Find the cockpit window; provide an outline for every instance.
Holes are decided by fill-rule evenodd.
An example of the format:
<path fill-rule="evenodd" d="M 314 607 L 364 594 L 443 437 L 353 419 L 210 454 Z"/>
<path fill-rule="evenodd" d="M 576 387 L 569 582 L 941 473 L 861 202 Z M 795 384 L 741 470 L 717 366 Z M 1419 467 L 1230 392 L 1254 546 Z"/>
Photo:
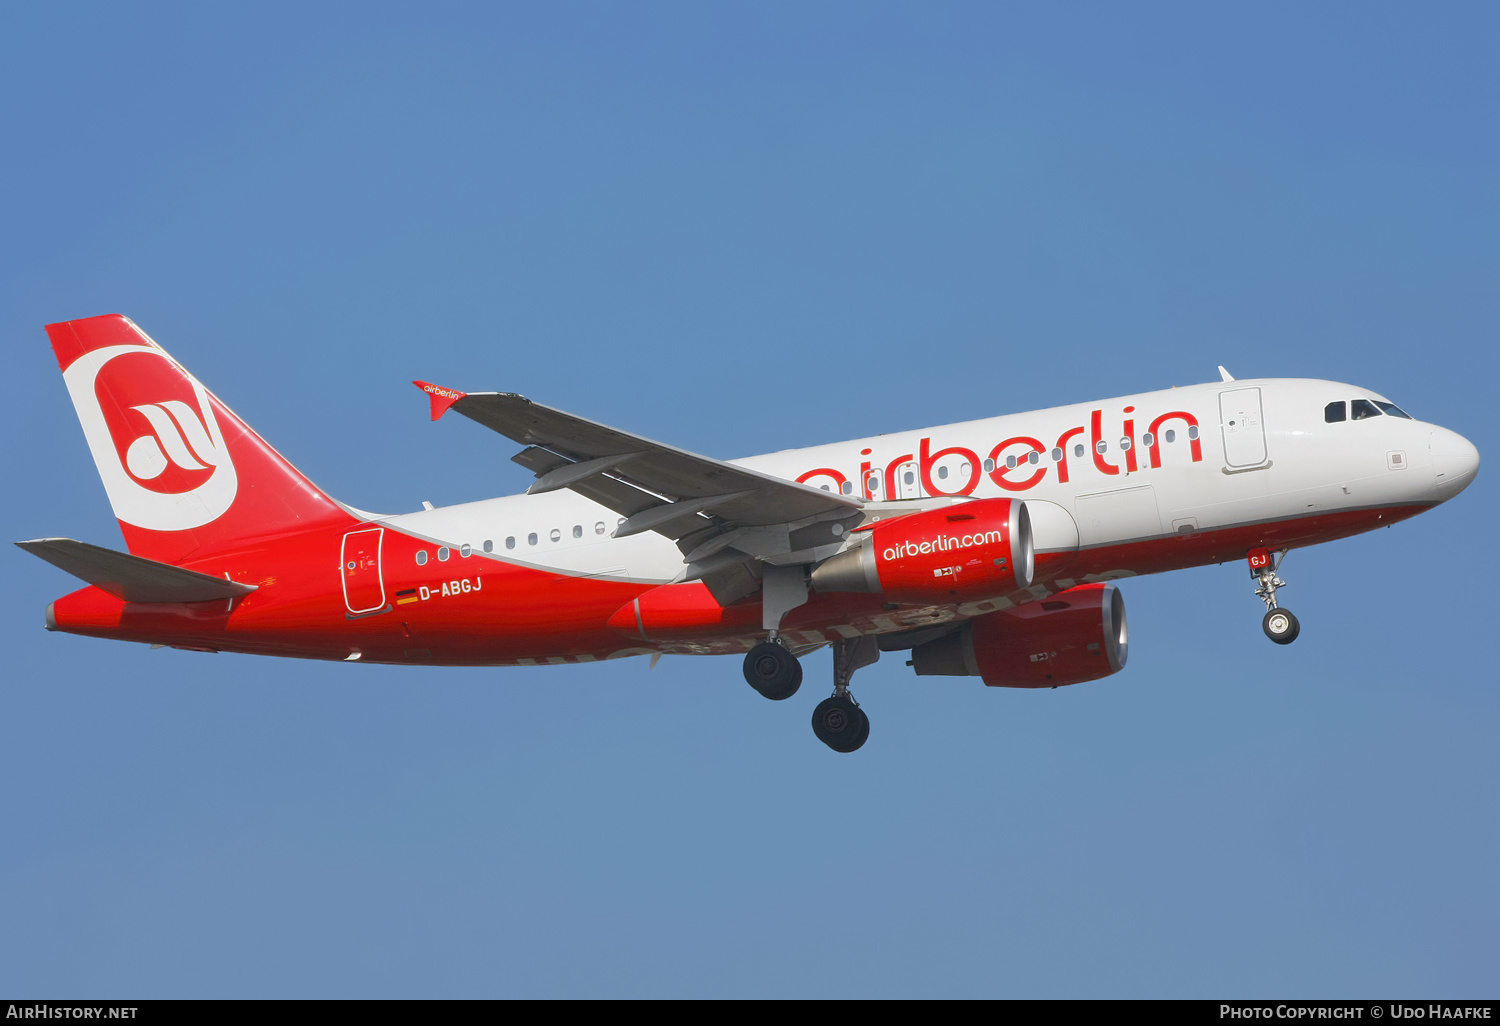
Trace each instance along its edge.
<path fill-rule="evenodd" d="M 1381 409 L 1385 414 L 1405 419 L 1414 419 L 1394 404 L 1388 402 L 1376 401 L 1375 405 Z"/>
<path fill-rule="evenodd" d="M 1364 399 L 1356 399 L 1351 402 L 1352 419 L 1356 421 L 1381 416 L 1381 412 L 1371 401 Z"/>
<path fill-rule="evenodd" d="M 1331 423 L 1342 422 L 1346 420 L 1346 405 L 1344 401 L 1329 403 L 1325 408 L 1325 423 Z"/>

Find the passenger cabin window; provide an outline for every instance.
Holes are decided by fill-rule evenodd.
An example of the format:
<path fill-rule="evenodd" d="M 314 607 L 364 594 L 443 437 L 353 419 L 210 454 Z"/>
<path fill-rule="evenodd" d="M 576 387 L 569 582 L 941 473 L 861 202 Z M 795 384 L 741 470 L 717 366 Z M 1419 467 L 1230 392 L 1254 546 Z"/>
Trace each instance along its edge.
<path fill-rule="evenodd" d="M 1344 401 L 1329 403 L 1325 408 L 1325 423 L 1333 423 L 1344 422 L 1346 419 L 1346 405 Z"/>
<path fill-rule="evenodd" d="M 508 536 L 505 541 L 505 545 L 507 549 L 515 549 L 516 540 L 514 536 Z"/>
<path fill-rule="evenodd" d="M 437 551 L 437 556 L 439 561 L 444 561 L 448 560 L 451 551 L 446 547 L 440 547 Z"/>
<path fill-rule="evenodd" d="M 995 466 L 994 460 L 988 458 L 983 461 L 983 468 L 986 473 L 994 472 Z"/>
<path fill-rule="evenodd" d="M 1373 403 L 1365 399 L 1356 399 L 1351 402 L 1352 419 L 1356 421 L 1380 416 L 1381 412 Z"/>
<path fill-rule="evenodd" d="M 486 539 L 483 544 L 483 551 L 487 553 L 493 552 L 494 544 L 492 539 Z"/>
<path fill-rule="evenodd" d="M 549 537 L 551 542 L 556 542 L 560 541 L 561 533 L 559 529 L 554 528 L 550 532 Z"/>
<path fill-rule="evenodd" d="M 1167 429 L 1164 433 L 1165 440 L 1168 444 L 1175 442 L 1176 433 L 1174 429 Z"/>
<path fill-rule="evenodd" d="M 583 535 L 583 529 L 581 525 L 575 525 L 572 530 L 572 534 L 575 539 L 580 539 Z"/>
<path fill-rule="evenodd" d="M 467 558 L 471 556 L 472 552 L 472 546 L 468 543 L 463 543 L 460 547 L 460 554 L 461 558 Z"/>
<path fill-rule="evenodd" d="M 1082 458 L 1085 453 L 1085 448 L 1083 444 L 1079 443 L 1074 445 L 1074 458 Z"/>
<path fill-rule="evenodd" d="M 595 526 L 595 531 L 596 535 L 602 535 L 605 531 L 605 526 L 604 522 L 597 522 Z"/>
<path fill-rule="evenodd" d="M 418 566 L 425 565 L 428 561 L 429 556 L 427 550 L 417 550 L 415 560 Z"/>
<path fill-rule="evenodd" d="M 534 532 L 528 534 L 528 544 L 534 546 L 538 543 L 538 535 Z"/>

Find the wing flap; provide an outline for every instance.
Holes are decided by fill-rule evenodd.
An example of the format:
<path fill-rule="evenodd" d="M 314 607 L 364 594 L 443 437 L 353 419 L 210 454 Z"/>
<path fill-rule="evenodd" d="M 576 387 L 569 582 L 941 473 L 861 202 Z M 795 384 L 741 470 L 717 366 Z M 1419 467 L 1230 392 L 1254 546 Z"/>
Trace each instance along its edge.
<path fill-rule="evenodd" d="M 652 507 L 662 504 L 663 500 L 658 496 L 642 490 L 625 482 L 606 476 L 597 476 L 570 485 L 571 490 L 604 506 L 627 518 Z"/>
<path fill-rule="evenodd" d="M 67 538 L 47 538 L 16 542 L 17 546 L 98 588 L 127 602 L 161 603 L 168 602 L 202 602 L 240 597 L 256 590 L 257 586 L 239 583 Z"/>

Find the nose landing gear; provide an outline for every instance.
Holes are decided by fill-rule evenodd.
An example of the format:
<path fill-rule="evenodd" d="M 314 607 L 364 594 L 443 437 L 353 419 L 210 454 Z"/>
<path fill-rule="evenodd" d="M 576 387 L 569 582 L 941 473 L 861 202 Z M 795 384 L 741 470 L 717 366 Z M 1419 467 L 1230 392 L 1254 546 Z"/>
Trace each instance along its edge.
<path fill-rule="evenodd" d="M 1277 644 L 1285 645 L 1295 641 L 1300 632 L 1300 625 L 1296 617 L 1289 610 L 1279 607 L 1276 598 L 1276 590 L 1287 585 L 1278 575 L 1277 571 L 1286 554 L 1285 548 L 1274 554 L 1264 548 L 1251 550 L 1247 556 L 1251 575 L 1258 581 L 1254 594 L 1265 602 L 1267 610 L 1262 622 L 1262 628 L 1267 637 Z"/>

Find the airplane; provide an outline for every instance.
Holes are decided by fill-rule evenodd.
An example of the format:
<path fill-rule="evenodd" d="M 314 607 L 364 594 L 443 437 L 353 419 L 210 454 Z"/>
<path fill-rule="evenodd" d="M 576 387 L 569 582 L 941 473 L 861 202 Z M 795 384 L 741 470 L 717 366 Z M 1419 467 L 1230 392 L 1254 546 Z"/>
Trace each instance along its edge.
<path fill-rule="evenodd" d="M 405 513 L 373 515 L 325 495 L 124 315 L 110 315 L 50 324 L 45 327 L 129 552 L 58 537 L 15 543 L 87 583 L 47 606 L 46 629 L 181 649 L 407 665 L 530 666 L 669 654 L 742 655 L 745 681 L 767 700 L 787 700 L 801 687 L 803 654 L 832 647 L 833 691 L 812 714 L 814 736 L 838 753 L 857 751 L 869 736 L 869 717 L 849 691 L 853 673 L 889 652 L 908 652 L 915 674 L 971 676 L 992 687 L 1051 688 L 1100 679 L 1126 666 L 1128 631 L 1120 578 L 1245 559 L 1270 640 L 1286 646 L 1299 636 L 1299 620 L 1276 600 L 1287 552 L 1390 525 L 1452 499 L 1477 476 L 1478 450 L 1454 431 L 1414 419 L 1383 396 L 1352 385 L 1311 379 L 1234 379 L 1223 367 L 1216 382 L 723 461 L 636 436 L 503 392 L 465 392 L 419 381 L 434 422 L 453 410 L 521 446 L 512 459 L 536 477 L 525 494 Z"/>

